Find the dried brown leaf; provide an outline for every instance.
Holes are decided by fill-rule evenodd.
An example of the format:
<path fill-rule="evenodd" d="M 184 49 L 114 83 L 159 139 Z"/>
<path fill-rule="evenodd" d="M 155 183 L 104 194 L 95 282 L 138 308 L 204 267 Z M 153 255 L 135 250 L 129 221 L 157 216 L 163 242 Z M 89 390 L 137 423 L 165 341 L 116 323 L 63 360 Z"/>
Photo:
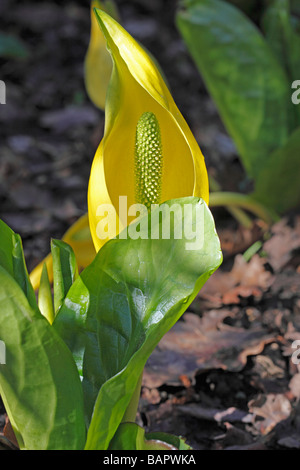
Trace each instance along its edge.
<path fill-rule="evenodd" d="M 242 255 L 237 255 L 234 260 L 234 264 L 231 271 L 227 272 L 220 269 L 209 279 L 200 292 L 199 297 L 210 302 L 215 302 L 215 306 L 234 304 L 239 304 L 241 299 L 252 296 L 258 299 L 262 297 L 263 293 L 272 285 L 274 279 L 271 273 L 265 269 L 265 260 L 258 255 L 254 255 L 248 263 Z"/>
<path fill-rule="evenodd" d="M 183 375 L 193 378 L 197 372 L 212 369 L 221 369 L 231 371 L 240 371 L 244 366 L 249 355 L 259 354 L 267 343 L 275 340 L 274 336 L 269 334 L 262 328 L 245 329 L 228 326 L 222 323 L 223 319 L 231 313 L 226 310 L 207 312 L 202 319 L 193 314 L 185 313 L 183 321 L 178 322 L 162 339 L 150 357 L 144 370 L 143 382 L 148 388 L 158 387 L 164 384 L 181 385 L 179 377 Z"/>
<path fill-rule="evenodd" d="M 274 270 L 278 272 L 288 264 L 291 260 L 293 251 L 300 248 L 300 216 L 296 216 L 294 222 L 293 226 L 289 226 L 287 218 L 283 218 L 272 227 L 272 234 L 270 239 L 264 243 L 264 250 L 267 254 L 267 258 Z"/>
<path fill-rule="evenodd" d="M 290 416 L 292 409 L 291 403 L 284 394 L 268 394 L 266 395 L 261 395 L 254 399 L 249 402 L 249 411 L 253 414 L 257 416 L 258 418 L 255 424 L 256 429 L 262 434 L 265 435 L 269 433 L 277 424 L 286 419 Z"/>

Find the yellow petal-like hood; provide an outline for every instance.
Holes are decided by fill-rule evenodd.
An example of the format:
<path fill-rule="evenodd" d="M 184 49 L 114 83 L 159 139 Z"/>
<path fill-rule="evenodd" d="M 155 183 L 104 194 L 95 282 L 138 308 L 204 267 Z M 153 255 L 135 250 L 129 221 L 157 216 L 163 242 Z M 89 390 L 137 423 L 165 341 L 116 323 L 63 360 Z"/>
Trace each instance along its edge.
<path fill-rule="evenodd" d="M 116 19 L 118 16 L 114 3 L 110 1 L 91 0 L 91 22 L 90 39 L 84 63 L 84 77 L 86 90 L 92 102 L 100 109 L 104 110 L 105 104 L 106 94 L 112 71 L 112 60 L 106 46 L 106 40 L 99 26 L 94 10 L 95 7 L 100 8 L 107 12 Z"/>
<path fill-rule="evenodd" d="M 118 213 L 119 196 L 127 196 L 128 207 L 136 202 L 134 160 L 136 129 L 140 117 L 146 112 L 152 112 L 156 117 L 160 126 L 163 157 L 163 164 L 161 188 L 161 202 L 171 199 L 194 195 L 202 198 L 208 203 L 209 194 L 207 173 L 203 155 L 186 122 L 177 107 L 157 67 L 144 49 L 113 19 L 102 10 L 95 10 L 113 60 L 113 70 L 108 90 L 105 110 L 106 118 L 104 136 L 97 150 L 91 170 L 88 195 L 88 204 L 90 227 L 94 243 L 97 250 L 104 244 L 98 237 L 96 231 L 99 219 L 96 212 L 101 204 L 112 204 Z"/>

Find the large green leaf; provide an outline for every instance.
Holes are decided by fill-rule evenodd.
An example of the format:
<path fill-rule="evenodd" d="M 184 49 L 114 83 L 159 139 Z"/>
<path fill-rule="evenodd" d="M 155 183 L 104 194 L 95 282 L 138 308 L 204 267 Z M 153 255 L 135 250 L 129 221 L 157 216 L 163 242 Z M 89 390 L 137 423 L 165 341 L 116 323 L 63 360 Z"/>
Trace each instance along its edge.
<path fill-rule="evenodd" d="M 53 262 L 53 280 L 54 302 L 55 313 L 60 308 L 67 293 L 74 281 L 78 275 L 78 269 L 75 255 L 71 246 L 62 240 L 51 239 L 51 251 Z"/>
<path fill-rule="evenodd" d="M 13 249 L 13 237 L 14 233 L 0 218 L 0 264 L 9 274 L 13 276 L 14 271 L 13 264 L 13 259 L 12 255 Z"/>
<path fill-rule="evenodd" d="M 70 352 L 57 333 L 43 316 L 31 307 L 23 291 L 14 279 L 9 275 L 7 271 L 0 267 L 0 297 L 1 301 L 0 324 L 0 339 L 5 343 L 6 363 L 0 365 L 0 393 L 17 438 L 21 449 L 37 450 L 56 449 L 80 449 L 84 447 L 86 430 L 85 426 L 82 387 L 74 361 Z"/>
<path fill-rule="evenodd" d="M 249 176 L 256 179 L 272 151 L 284 145 L 291 131 L 296 127 L 295 108 L 291 102 L 291 85 L 283 68 L 258 28 L 239 10 L 226 2 L 218 0 L 185 0 L 186 9 L 177 13 L 177 25 L 191 54 L 195 61 L 210 93 L 218 108 L 222 119 L 236 145 L 243 163 Z"/>
<path fill-rule="evenodd" d="M 21 237 L 17 234 L 6 224 L 0 219 L 0 266 L 8 272 L 17 282 L 25 294 L 32 308 L 38 310 L 35 294 L 29 278 L 24 256 Z"/>
<path fill-rule="evenodd" d="M 119 425 L 133 394 L 147 359 L 164 334 L 171 328 L 190 304 L 205 282 L 221 263 L 222 256 L 211 213 L 203 201 L 197 198 L 184 198 L 166 202 L 149 215 L 131 225 L 115 239 L 110 241 L 100 250 L 92 264 L 86 268 L 71 288 L 54 323 L 63 338 L 76 356 L 84 353 L 83 366 L 83 382 L 88 418 L 93 413 L 89 429 L 86 449 L 107 449 L 110 441 Z M 166 215 L 169 211 L 174 214 L 169 239 L 155 238 L 158 233 L 162 233 L 165 217 L 154 221 L 161 210 Z M 188 236 L 184 230 L 181 239 L 177 229 L 182 229 L 183 225 L 197 230 L 199 245 L 188 250 Z M 183 216 L 184 206 L 191 208 L 191 214 Z M 140 238 L 134 239 L 136 233 L 140 229 Z"/>
<path fill-rule="evenodd" d="M 300 128 L 298 128 L 291 136 L 285 146 L 273 152 L 258 176 L 255 187 L 254 197 L 269 207 L 277 210 L 283 212 L 291 208 L 299 206 L 300 200 Z"/>

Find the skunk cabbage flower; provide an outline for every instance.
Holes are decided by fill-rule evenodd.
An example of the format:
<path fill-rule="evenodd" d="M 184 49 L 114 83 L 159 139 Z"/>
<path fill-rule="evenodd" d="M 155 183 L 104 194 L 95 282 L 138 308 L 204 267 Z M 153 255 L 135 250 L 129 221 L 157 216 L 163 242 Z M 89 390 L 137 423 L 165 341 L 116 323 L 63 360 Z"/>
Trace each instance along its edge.
<path fill-rule="evenodd" d="M 127 208 L 135 204 L 142 204 L 148 208 L 153 204 L 157 204 L 172 199 L 190 196 L 201 197 L 208 205 L 209 193 L 207 172 L 203 155 L 186 122 L 177 107 L 155 63 L 143 48 L 111 17 L 103 11 L 94 9 L 113 60 L 113 69 L 107 95 L 105 111 L 105 128 L 103 138 L 96 152 L 91 169 L 88 193 L 88 207 L 90 228 L 96 251 L 106 242 L 99 235 L 97 227 L 103 218 L 102 208 L 114 207 L 117 218 L 117 233 L 128 224 L 119 208 L 119 196 L 127 196 Z"/>
<path fill-rule="evenodd" d="M 106 94 L 112 70 L 112 60 L 106 46 L 106 40 L 98 24 L 97 19 L 94 13 L 94 8 L 96 7 L 105 11 L 115 18 L 119 18 L 116 7 L 112 0 L 101 1 L 97 0 L 92 0 L 90 13 L 91 15 L 91 23 L 90 40 L 85 59 L 84 68 L 84 77 L 86 90 L 92 102 L 100 109 L 104 110 Z"/>

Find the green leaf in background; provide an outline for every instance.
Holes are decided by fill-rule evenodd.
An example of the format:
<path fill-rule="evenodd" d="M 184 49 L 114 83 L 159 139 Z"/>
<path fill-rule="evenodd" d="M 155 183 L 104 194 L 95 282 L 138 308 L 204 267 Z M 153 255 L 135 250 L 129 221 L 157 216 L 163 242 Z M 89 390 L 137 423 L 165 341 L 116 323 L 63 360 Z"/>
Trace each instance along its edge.
<path fill-rule="evenodd" d="M 75 255 L 73 249 L 64 241 L 51 239 L 51 252 L 53 260 L 53 281 L 54 303 L 55 313 L 60 308 L 68 291 L 78 275 L 78 269 Z"/>
<path fill-rule="evenodd" d="M 191 450 L 191 447 L 186 444 L 184 440 L 178 437 L 164 433 L 158 433 L 145 434 L 145 430 L 135 423 L 121 423 L 109 446 L 109 450 L 144 450 L 148 451 L 153 450 Z"/>
<path fill-rule="evenodd" d="M 68 293 L 64 303 L 54 322 L 55 326 L 64 340 L 77 355 L 79 351 L 84 352 L 83 365 L 83 383 L 88 419 L 92 416 L 88 433 L 86 449 L 107 449 L 109 444 L 121 421 L 134 392 L 148 358 L 162 337 L 174 324 L 188 307 L 206 281 L 222 262 L 222 255 L 212 216 L 205 203 L 198 198 L 184 198 L 166 202 L 154 211 L 132 224 L 116 238 L 106 243 L 98 253 L 92 264 L 83 271 Z M 197 229 L 201 242 L 197 249 L 187 249 L 188 236 L 177 238 L 177 232 L 189 218 L 182 215 L 185 204 L 193 209 L 189 219 L 189 226 Z M 160 233 L 163 227 L 163 220 L 154 219 L 163 209 L 173 214 L 174 225 L 170 233 L 169 239 L 153 238 L 153 233 Z M 81 341 L 73 342 L 74 333 Z M 140 231 L 140 238 L 134 239 L 135 234 Z"/>
<path fill-rule="evenodd" d="M 300 15 L 300 0 L 291 0 L 291 6 L 292 12 L 298 15 Z"/>
<path fill-rule="evenodd" d="M 206 84 L 208 90 L 217 105 L 222 119 L 236 145 L 245 168 L 250 177 L 256 179 L 259 175 L 261 169 L 274 150 L 285 144 L 291 131 L 296 127 L 295 108 L 291 102 L 291 84 L 272 50 L 257 27 L 239 10 L 226 2 L 218 0 L 185 0 L 186 9 L 177 13 L 177 25 L 192 56 Z"/>
<path fill-rule="evenodd" d="M 57 333 L 40 313 L 32 309 L 19 284 L 0 266 L 0 292 L 1 304 L 0 327 L 0 338 L 4 342 L 6 350 L 6 363 L 0 365 L 0 393 L 8 415 L 21 449 L 37 450 L 58 449 L 80 449 L 84 447 L 86 431 L 84 417 L 82 387 L 74 361 L 70 352 Z"/>
<path fill-rule="evenodd" d="M 289 0 L 272 0 L 263 17 L 262 24 L 266 38 L 270 46 L 274 51 L 280 62 L 286 71 L 291 83 L 300 77 L 300 36 L 294 30 L 290 13 L 290 4 Z"/>
<path fill-rule="evenodd" d="M 291 84 L 300 77 L 300 35 L 295 30 L 292 23 L 292 19 L 290 13 L 290 4 L 289 0 L 272 0 L 264 15 L 262 23 L 266 38 L 270 46 L 273 50 L 286 72 Z M 294 106 L 293 111 L 298 114 L 296 116 L 298 125 L 300 125 L 300 106 Z"/>
<path fill-rule="evenodd" d="M 255 191 L 253 197 L 268 206 L 275 208 L 282 213 L 291 208 L 296 207 L 300 200 L 300 128 L 298 128 L 290 137 L 286 144 L 281 148 L 274 151 L 269 160 L 267 160 L 265 165 L 261 170 L 257 178 Z"/>
<path fill-rule="evenodd" d="M 24 42 L 15 36 L 2 33 L 0 33 L 0 57 L 9 58 L 15 58 L 26 59 L 29 55 L 29 51 Z"/>
<path fill-rule="evenodd" d="M 248 17 L 253 16 L 257 11 L 257 0 L 224 0 L 226 1 L 229 3 L 230 3 L 242 10 Z"/>

